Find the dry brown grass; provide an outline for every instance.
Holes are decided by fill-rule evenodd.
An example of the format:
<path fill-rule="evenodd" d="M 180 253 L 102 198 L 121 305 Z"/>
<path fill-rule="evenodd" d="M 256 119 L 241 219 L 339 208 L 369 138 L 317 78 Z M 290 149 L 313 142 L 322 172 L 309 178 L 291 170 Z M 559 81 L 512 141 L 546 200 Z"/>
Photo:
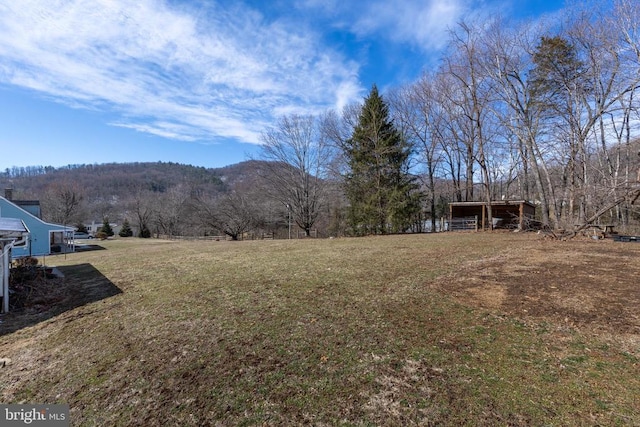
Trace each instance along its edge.
<path fill-rule="evenodd" d="M 105 250 L 48 258 L 46 263 L 60 265 L 67 277 L 60 285 L 70 295 L 59 304 L 1 317 L 0 356 L 11 360 L 0 372 L 0 385 L 3 402 L 69 403 L 74 425 L 561 425 L 639 425 L 640 407 L 638 288 L 640 244 L 587 241 L 547 242 L 534 235 L 475 233 L 322 240 L 242 242 L 177 242 L 129 239 L 101 242 Z"/>

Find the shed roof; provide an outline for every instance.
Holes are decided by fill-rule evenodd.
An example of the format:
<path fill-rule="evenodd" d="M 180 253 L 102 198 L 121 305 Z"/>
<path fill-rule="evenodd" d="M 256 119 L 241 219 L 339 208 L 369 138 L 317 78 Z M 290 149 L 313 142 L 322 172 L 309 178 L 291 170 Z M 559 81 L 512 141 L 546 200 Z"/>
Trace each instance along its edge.
<path fill-rule="evenodd" d="M 491 202 L 491 206 L 503 206 L 518 205 L 522 204 L 532 206 L 530 207 L 535 207 L 535 205 L 528 201 L 524 200 L 496 200 Z M 488 204 L 486 201 L 473 201 L 471 202 L 452 202 L 448 205 L 455 206 L 480 206 Z"/>

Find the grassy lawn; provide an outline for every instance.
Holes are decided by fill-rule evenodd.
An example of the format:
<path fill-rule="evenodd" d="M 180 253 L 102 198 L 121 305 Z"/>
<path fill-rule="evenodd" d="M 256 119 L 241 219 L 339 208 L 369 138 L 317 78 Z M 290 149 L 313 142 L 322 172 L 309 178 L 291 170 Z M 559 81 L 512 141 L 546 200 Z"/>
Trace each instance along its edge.
<path fill-rule="evenodd" d="M 483 259 L 509 259 L 541 244 L 538 236 L 524 234 L 454 233 L 350 239 L 236 242 L 182 242 L 130 239 L 98 242 L 105 249 L 47 258 L 47 264 L 61 266 L 71 296 L 55 312 L 11 314 L 1 319 L 6 330 L 0 338 L 0 356 L 10 360 L 0 371 L 0 388 L 3 402 L 66 403 L 71 407 L 72 425 L 146 426 L 163 425 L 338 425 L 351 426 L 444 425 L 640 425 L 640 348 L 637 328 L 620 331 L 592 324 L 587 330 L 552 317 L 535 317 L 461 300 L 446 287 Z M 623 250 L 637 264 L 640 247 L 608 245 L 613 250 Z M 608 247 L 580 241 L 565 248 L 585 245 L 601 252 Z M 536 283 L 535 273 L 526 280 Z"/>

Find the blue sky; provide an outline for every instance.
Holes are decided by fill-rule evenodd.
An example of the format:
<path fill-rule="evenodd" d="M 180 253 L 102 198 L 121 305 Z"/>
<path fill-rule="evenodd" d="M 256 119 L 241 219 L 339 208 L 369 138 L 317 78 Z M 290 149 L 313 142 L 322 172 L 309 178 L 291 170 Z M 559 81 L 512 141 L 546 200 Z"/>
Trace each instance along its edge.
<path fill-rule="evenodd" d="M 534 20 L 561 14 L 562 2 L 549 0 L 372 0 L 368 1 L 330 0 L 167 1 L 163 0 L 0 0 L 0 170 L 14 166 L 55 166 L 117 162 L 169 161 L 208 167 L 219 167 L 240 162 L 259 152 L 260 134 L 285 113 L 315 114 L 363 99 L 373 83 L 383 90 L 415 80 L 425 68 L 436 65 L 447 40 L 447 30 L 463 19 L 481 19 L 499 14 L 507 18 Z"/>

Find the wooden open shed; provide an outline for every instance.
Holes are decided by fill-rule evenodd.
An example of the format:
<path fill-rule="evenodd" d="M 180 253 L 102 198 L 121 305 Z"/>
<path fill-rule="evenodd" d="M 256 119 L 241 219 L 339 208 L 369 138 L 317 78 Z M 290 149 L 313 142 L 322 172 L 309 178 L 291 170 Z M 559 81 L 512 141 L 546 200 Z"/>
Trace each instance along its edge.
<path fill-rule="evenodd" d="M 503 228 L 524 229 L 526 223 L 535 218 L 535 207 L 532 203 L 522 200 L 501 200 L 491 202 L 492 215 L 493 221 L 493 228 Z M 454 202 L 449 204 L 450 212 L 450 229 L 469 229 L 471 224 L 475 224 L 475 229 L 486 229 L 490 228 L 488 222 L 487 202 Z"/>

